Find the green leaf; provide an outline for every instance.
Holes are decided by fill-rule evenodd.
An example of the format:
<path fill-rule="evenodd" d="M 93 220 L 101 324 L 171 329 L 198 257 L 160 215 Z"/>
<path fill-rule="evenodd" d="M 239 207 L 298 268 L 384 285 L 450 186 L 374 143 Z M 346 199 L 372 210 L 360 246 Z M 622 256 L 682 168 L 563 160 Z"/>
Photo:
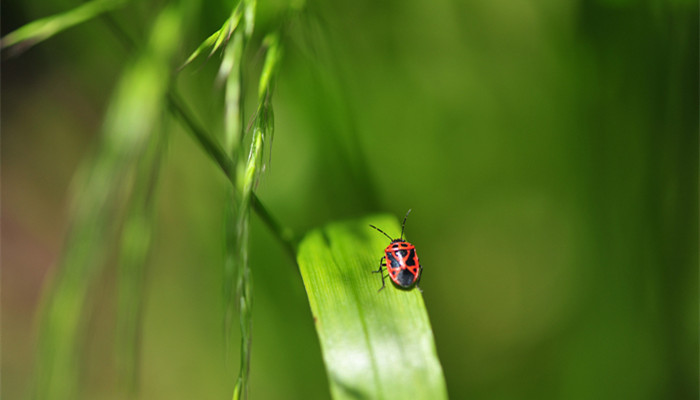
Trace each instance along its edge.
<path fill-rule="evenodd" d="M 112 10 L 125 4 L 127 0 L 95 0 L 83 4 L 71 10 L 55 15 L 37 20 L 27 24 L 8 34 L 2 38 L 1 43 L 2 48 L 20 44 L 24 45 L 24 49 L 45 40 L 62 31 L 93 18 L 105 12 Z"/>
<path fill-rule="evenodd" d="M 442 369 L 436 353 L 432 331 L 421 292 L 417 289 L 406 291 L 394 288 L 389 281 L 386 288 L 380 292 L 381 278 L 371 272 L 377 269 L 382 252 L 388 243 L 386 238 L 369 227 L 372 223 L 397 237 L 401 231 L 395 217 L 381 215 L 348 222 L 334 223 L 308 233 L 299 245 L 298 262 L 311 307 L 330 383 L 333 399 L 441 399 L 448 398 Z"/>

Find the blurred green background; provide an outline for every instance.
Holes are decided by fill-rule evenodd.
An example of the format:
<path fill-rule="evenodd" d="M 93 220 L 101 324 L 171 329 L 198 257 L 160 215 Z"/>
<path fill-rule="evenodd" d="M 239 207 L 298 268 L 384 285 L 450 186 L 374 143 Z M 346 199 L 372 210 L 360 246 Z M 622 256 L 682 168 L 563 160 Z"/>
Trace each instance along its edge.
<path fill-rule="evenodd" d="M 450 395 L 452 399 L 695 399 L 698 394 L 698 2 L 609 0 L 563 2 L 517 0 L 507 2 L 392 1 L 312 2 L 290 28 L 275 95 L 276 131 L 271 160 L 258 186 L 258 195 L 275 216 L 297 233 L 328 222 L 385 210 L 399 217 L 413 209 L 405 231 L 418 248 L 425 272 L 421 281 Z M 127 54 L 111 31 L 98 19 L 67 31 L 2 64 L 2 399 L 20 398 L 30 386 L 41 290 L 59 256 L 67 224 L 71 179 L 81 160 L 93 150 L 105 108 Z M 238 362 L 235 350 L 226 355 L 222 323 L 223 206 L 226 180 L 195 142 L 170 119 L 167 154 L 158 190 L 155 246 L 147 272 L 143 338 L 141 342 L 141 399 L 210 399 L 230 397 Z M 304 289 L 294 265 L 262 223 L 253 215 L 250 258 L 255 285 L 251 398 L 292 399 L 327 398 L 330 394 Z M 114 273 L 110 268 L 91 289 L 89 333 L 86 343 L 86 398 L 116 398 L 113 355 L 115 300 Z M 181 72 L 179 90 L 211 131 L 221 129 L 221 91 L 214 78 L 217 61 Z M 30 21 L 77 6 L 70 0 L 26 0 L 2 2 L 2 35 Z M 231 9 L 228 2 L 192 2 L 190 43 L 182 43 L 182 60 L 220 24 Z M 141 33 L 163 2 L 133 4 L 115 15 Z M 275 25 L 287 3 L 260 1 L 257 30 Z M 252 53 L 250 72 L 263 62 Z"/>

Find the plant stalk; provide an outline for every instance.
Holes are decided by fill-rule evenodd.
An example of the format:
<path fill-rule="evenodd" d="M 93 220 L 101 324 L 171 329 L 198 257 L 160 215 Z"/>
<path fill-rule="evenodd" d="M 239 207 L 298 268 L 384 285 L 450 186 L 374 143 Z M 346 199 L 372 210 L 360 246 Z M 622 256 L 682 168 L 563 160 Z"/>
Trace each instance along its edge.
<path fill-rule="evenodd" d="M 212 140 L 210 135 L 195 121 L 193 116 L 189 112 L 181 99 L 172 89 L 168 94 L 168 100 L 171 111 L 181 119 L 195 139 L 209 155 L 211 155 L 232 184 L 234 184 L 232 173 L 234 167 L 231 159 L 225 153 L 222 147 Z M 283 246 L 288 254 L 296 264 L 296 247 L 294 234 L 292 230 L 281 225 L 276 218 L 275 219 L 254 192 L 253 194 L 251 206 L 258 216 L 270 230 Z"/>

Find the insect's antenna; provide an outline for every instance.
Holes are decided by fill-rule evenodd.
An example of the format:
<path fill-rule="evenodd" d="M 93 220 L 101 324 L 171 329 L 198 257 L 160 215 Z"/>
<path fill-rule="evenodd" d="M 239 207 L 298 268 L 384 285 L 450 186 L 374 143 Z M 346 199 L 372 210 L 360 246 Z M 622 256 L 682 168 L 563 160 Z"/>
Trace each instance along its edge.
<path fill-rule="evenodd" d="M 387 234 L 385 232 L 378 228 L 373 225 L 370 224 L 369 226 L 375 229 L 383 234 L 391 240 L 393 241 L 393 238 L 392 238 Z"/>
<path fill-rule="evenodd" d="M 404 229 L 405 227 L 406 220 L 408 216 L 411 211 L 411 209 L 409 209 L 406 214 L 402 224 L 401 239 L 403 240 Z"/>

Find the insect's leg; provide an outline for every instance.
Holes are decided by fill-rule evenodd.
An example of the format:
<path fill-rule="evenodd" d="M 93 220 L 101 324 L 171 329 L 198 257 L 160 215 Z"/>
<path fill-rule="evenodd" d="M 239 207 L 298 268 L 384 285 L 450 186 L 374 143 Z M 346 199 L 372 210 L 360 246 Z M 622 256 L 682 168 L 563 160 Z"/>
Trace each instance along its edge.
<path fill-rule="evenodd" d="M 385 277 L 383 273 L 383 267 L 387 265 L 386 264 L 384 261 L 386 257 L 387 256 L 383 256 L 380 260 L 380 262 L 379 269 L 375 271 L 371 271 L 374 273 L 380 273 L 380 275 L 382 278 L 382 286 L 378 291 L 378 292 L 385 288 Z"/>
<path fill-rule="evenodd" d="M 381 292 L 385 287 L 385 276 L 383 275 L 381 275 L 382 279 L 382 287 L 376 292 Z"/>
<path fill-rule="evenodd" d="M 382 272 L 382 267 L 386 266 L 386 263 L 384 261 L 386 257 L 387 256 L 383 256 L 380 260 L 379 267 L 379 269 L 375 271 L 371 271 L 374 273 L 378 273 Z"/>

